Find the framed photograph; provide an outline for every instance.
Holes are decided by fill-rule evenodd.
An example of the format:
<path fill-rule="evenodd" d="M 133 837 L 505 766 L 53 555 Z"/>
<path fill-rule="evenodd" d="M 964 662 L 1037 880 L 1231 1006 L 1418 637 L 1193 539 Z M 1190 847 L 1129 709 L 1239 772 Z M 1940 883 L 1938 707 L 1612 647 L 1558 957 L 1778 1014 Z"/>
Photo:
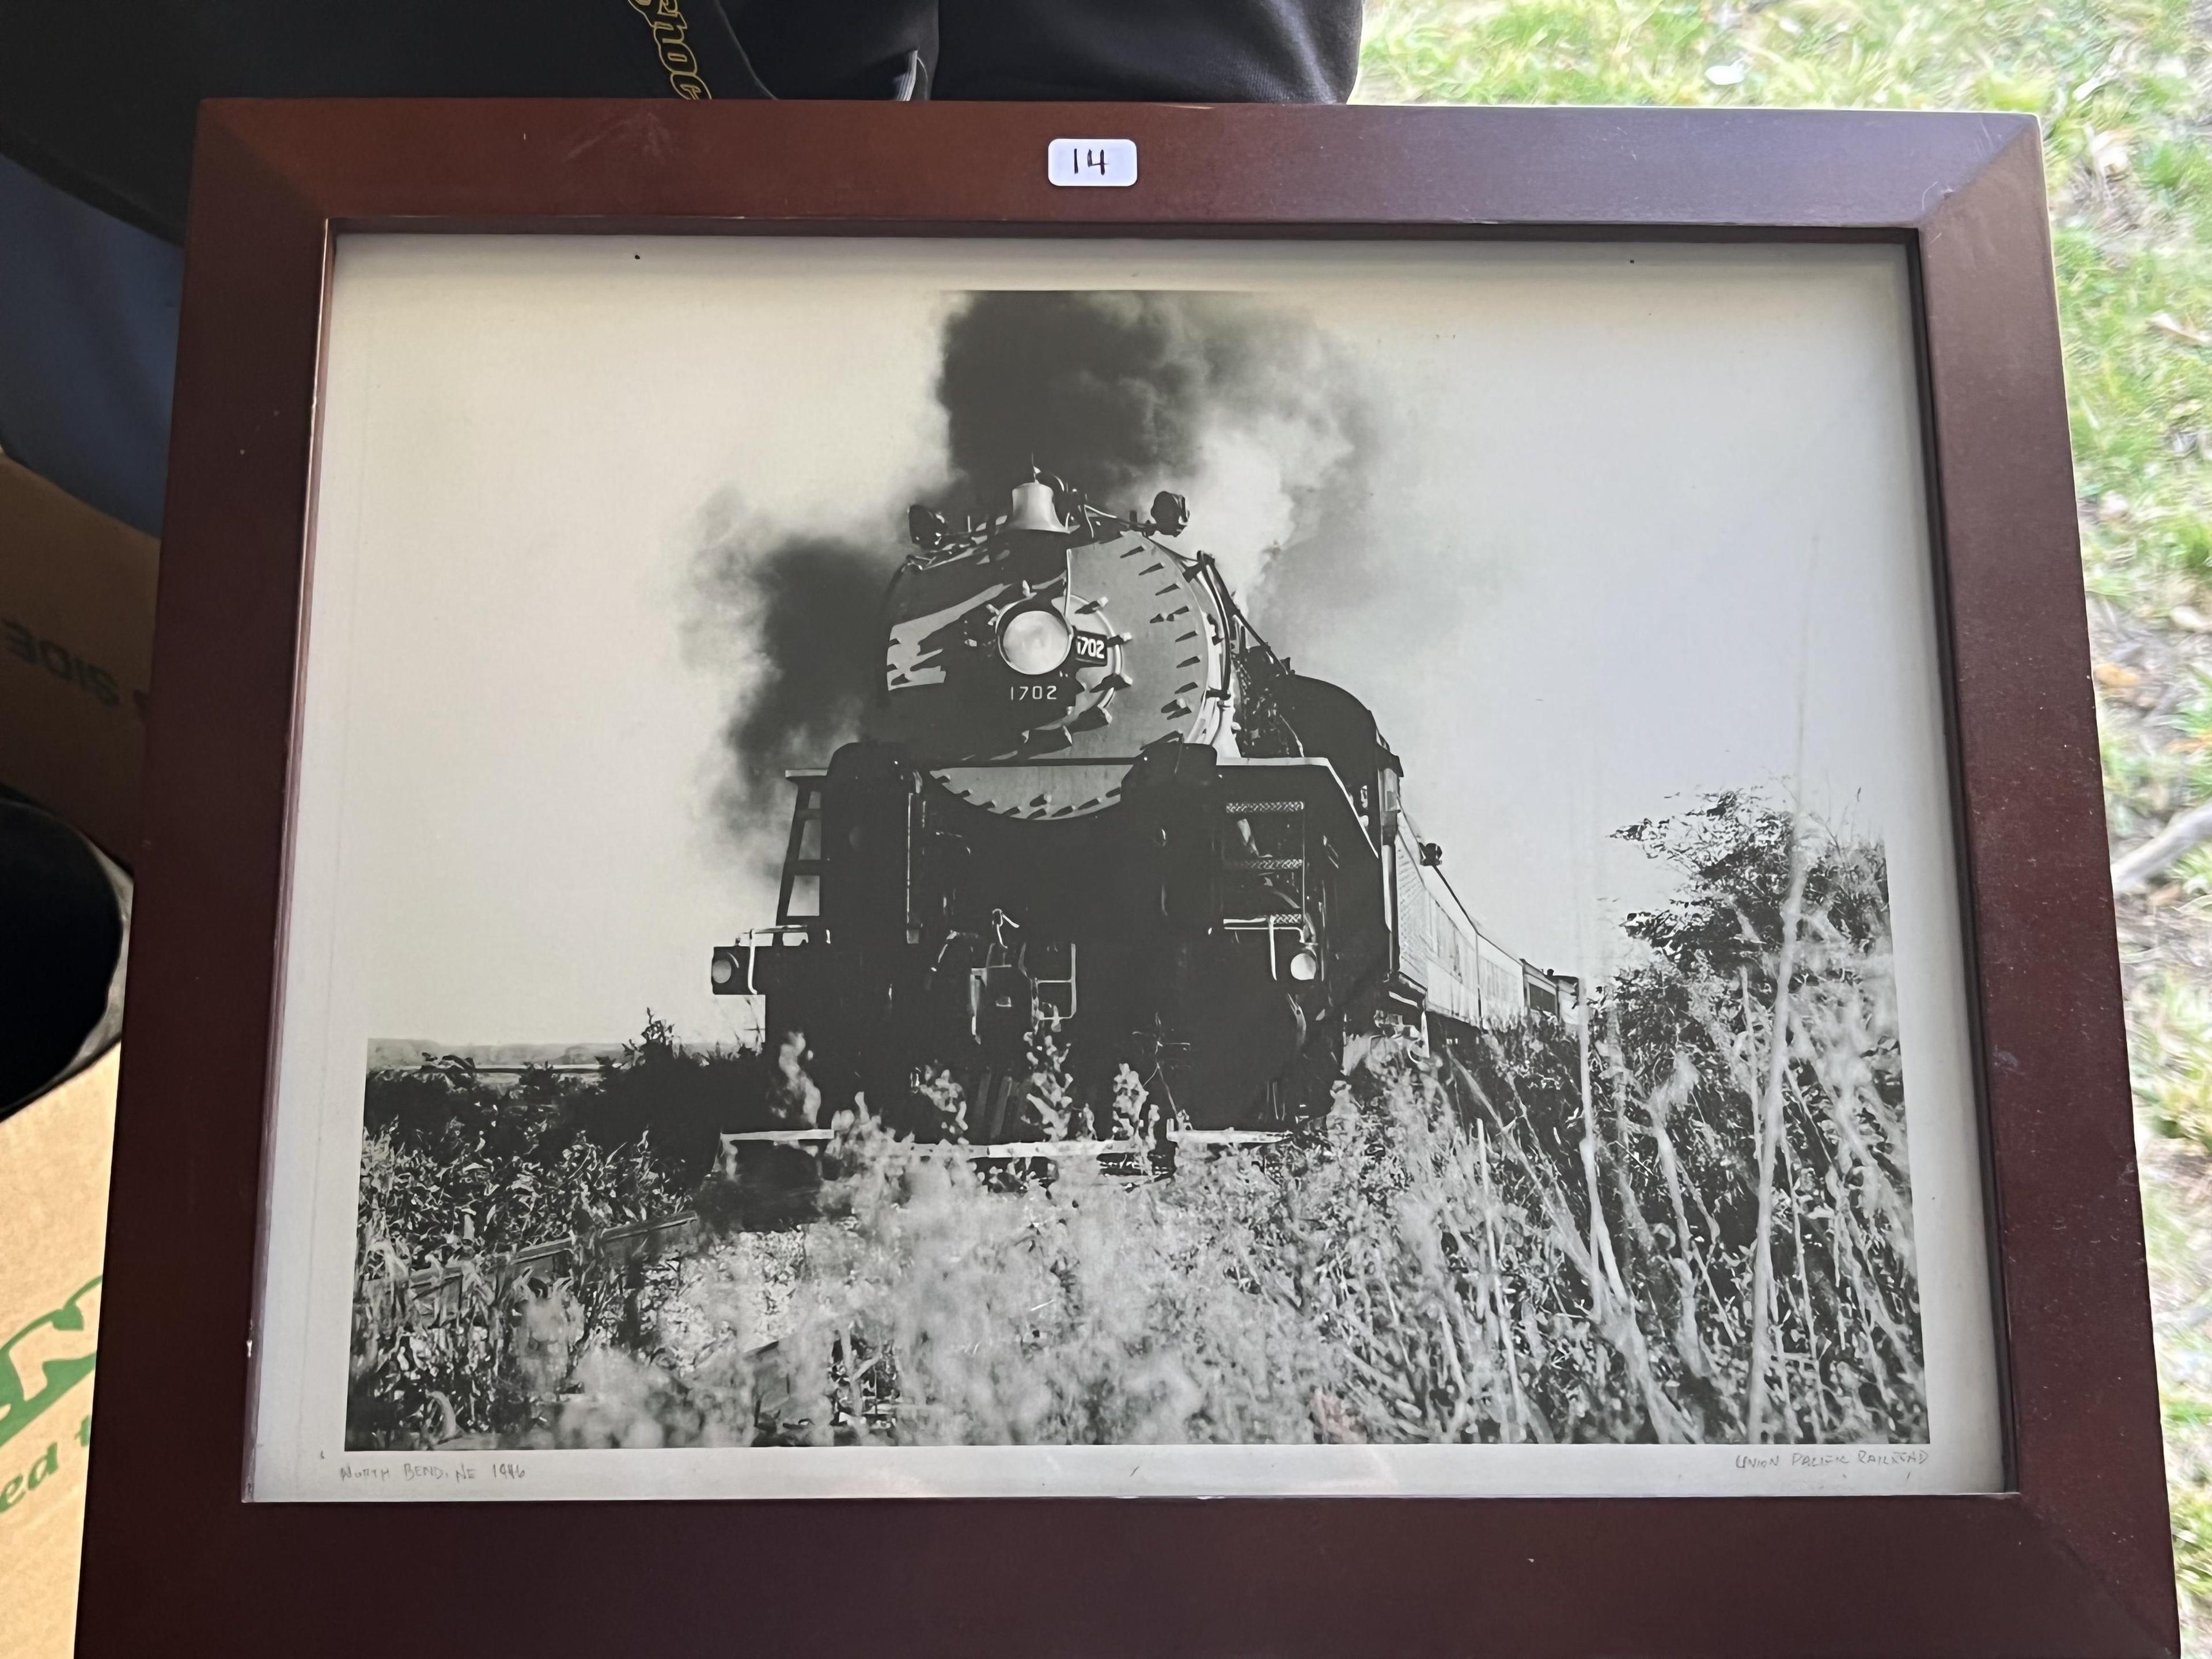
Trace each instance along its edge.
<path fill-rule="evenodd" d="M 195 190 L 86 1567 L 82 1651 L 370 1652 L 390 1629 L 344 1615 L 363 1580 L 403 1583 L 422 1652 L 726 1632 L 823 1650 L 1409 1652 L 1486 1644 L 1520 1651 L 2170 1653 L 2177 1642 L 2040 151 L 2026 117 L 1689 112 L 352 103 L 210 105 Z M 589 1576 L 586 1597 L 532 1593 L 558 1560 Z"/>

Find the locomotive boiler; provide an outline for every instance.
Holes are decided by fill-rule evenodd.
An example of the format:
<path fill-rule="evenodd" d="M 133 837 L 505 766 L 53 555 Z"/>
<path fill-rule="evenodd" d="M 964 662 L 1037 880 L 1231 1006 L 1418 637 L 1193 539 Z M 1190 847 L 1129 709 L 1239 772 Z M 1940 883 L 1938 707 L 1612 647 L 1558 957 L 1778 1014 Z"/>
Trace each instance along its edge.
<path fill-rule="evenodd" d="M 865 1099 L 892 1127 L 927 1138 L 948 1132 L 935 1101 L 957 1083 L 969 1141 L 994 1145 L 1027 1135 L 1020 1105 L 1042 1039 L 1054 1044 L 1078 1106 L 1103 1127 L 1125 1066 L 1170 1120 L 1196 1130 L 1280 1129 L 1325 1108 L 1347 1033 L 1394 1016 L 1430 1032 L 1559 1012 L 1563 981 L 1503 951 L 1476 927 L 1405 811 L 1400 763 L 1361 701 L 1334 684 L 1297 672 L 1249 624 L 1212 558 L 1173 545 L 1188 524 L 1183 499 L 1163 491 L 1147 514 L 1106 512 L 1064 483 L 1036 475 L 1014 485 L 1005 513 L 955 526 L 925 506 L 910 511 L 912 548 L 884 599 L 881 665 L 860 735 L 818 769 L 789 773 L 794 803 L 775 921 L 712 952 L 714 991 L 764 997 L 770 1042 L 802 1033 L 826 1105 Z"/>

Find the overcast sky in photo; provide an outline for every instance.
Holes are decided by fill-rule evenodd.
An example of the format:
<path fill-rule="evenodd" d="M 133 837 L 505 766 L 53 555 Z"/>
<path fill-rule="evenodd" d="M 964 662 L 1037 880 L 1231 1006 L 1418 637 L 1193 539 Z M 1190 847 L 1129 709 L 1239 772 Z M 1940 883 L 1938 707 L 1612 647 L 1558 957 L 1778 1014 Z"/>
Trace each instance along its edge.
<path fill-rule="evenodd" d="M 1243 290 L 1331 372 L 1300 377 L 1285 410 L 1224 418 L 1174 485 L 1191 500 L 1185 546 L 1218 553 L 1257 625 L 1297 664 L 1361 696 L 1405 762 L 1407 802 L 1486 933 L 1544 967 L 1604 972 L 1622 912 L 1663 896 L 1665 877 L 1608 832 L 1723 788 L 1800 781 L 1808 810 L 1889 841 L 1899 909 L 1942 910 L 1951 881 L 1905 274 L 1897 249 L 757 240 L 349 237 L 338 258 L 311 640 L 310 820 L 329 829 L 305 856 L 345 893 L 332 948 L 353 965 L 362 1035 L 456 1042 L 605 1042 L 635 1033 L 648 1006 L 701 1042 L 746 1036 L 736 1004 L 707 992 L 708 949 L 774 917 L 775 888 L 714 811 L 724 726 L 755 672 L 742 617 L 713 611 L 694 579 L 707 540 L 824 534 L 900 549 L 907 504 L 944 490 L 946 422 L 933 394 L 944 320 L 964 289 L 1083 287 Z"/>

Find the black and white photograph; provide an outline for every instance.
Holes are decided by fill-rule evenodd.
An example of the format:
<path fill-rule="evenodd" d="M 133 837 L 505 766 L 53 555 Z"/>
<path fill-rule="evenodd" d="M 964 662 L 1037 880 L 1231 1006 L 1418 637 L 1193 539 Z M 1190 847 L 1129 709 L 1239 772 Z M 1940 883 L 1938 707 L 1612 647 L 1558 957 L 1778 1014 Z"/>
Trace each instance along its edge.
<path fill-rule="evenodd" d="M 256 1419 L 255 1494 L 276 1498 L 1280 1492 L 1985 1491 L 1999 1483 L 1994 1349 L 1909 275 L 1895 248 L 350 238 L 338 253 L 319 459 Z"/>

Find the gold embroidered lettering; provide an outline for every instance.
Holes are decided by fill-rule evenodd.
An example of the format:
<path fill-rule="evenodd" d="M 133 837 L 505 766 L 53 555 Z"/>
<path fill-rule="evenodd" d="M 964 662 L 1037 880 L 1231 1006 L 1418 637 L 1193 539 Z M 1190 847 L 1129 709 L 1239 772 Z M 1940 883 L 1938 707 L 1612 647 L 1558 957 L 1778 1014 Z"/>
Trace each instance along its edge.
<path fill-rule="evenodd" d="M 648 24 L 653 32 L 657 55 L 676 96 L 690 100 L 711 99 L 713 94 L 700 73 L 696 54 L 688 43 L 688 24 L 678 0 L 629 0 L 629 3 Z"/>

